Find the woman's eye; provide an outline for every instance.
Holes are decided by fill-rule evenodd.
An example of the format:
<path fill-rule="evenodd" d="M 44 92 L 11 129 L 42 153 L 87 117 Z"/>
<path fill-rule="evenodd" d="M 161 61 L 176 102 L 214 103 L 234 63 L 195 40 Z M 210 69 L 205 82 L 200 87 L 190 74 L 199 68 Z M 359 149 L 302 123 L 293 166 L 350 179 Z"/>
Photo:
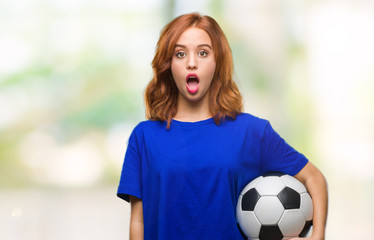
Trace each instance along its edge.
<path fill-rule="evenodd" d="M 181 58 L 185 56 L 186 54 L 183 52 L 177 52 L 176 55 L 178 58 Z"/>
<path fill-rule="evenodd" d="M 208 55 L 208 52 L 204 50 L 199 52 L 199 56 L 200 56 L 204 57 Z"/>

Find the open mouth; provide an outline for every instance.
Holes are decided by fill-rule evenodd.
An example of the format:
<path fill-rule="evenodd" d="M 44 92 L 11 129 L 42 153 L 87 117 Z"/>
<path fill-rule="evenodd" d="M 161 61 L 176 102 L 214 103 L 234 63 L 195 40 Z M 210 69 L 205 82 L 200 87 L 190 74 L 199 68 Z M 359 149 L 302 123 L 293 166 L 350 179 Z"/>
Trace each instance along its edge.
<path fill-rule="evenodd" d="M 189 93 L 193 94 L 197 92 L 199 88 L 199 79 L 197 75 L 198 74 L 191 73 L 187 75 L 186 80 L 186 86 Z"/>

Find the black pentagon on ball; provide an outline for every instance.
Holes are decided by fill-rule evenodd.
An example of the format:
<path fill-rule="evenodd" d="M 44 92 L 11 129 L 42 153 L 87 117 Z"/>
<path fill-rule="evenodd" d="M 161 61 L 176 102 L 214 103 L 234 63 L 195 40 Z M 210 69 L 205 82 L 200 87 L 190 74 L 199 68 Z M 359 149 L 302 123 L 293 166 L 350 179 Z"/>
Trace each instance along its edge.
<path fill-rule="evenodd" d="M 294 190 L 288 187 L 285 187 L 277 196 L 281 202 L 285 209 L 299 209 L 301 200 L 300 199 L 300 194 Z"/>
<path fill-rule="evenodd" d="M 241 207 L 243 211 L 253 211 L 255 207 L 258 200 L 259 200 L 260 196 L 256 189 L 254 188 L 252 188 L 243 195 L 242 200 Z"/>
<path fill-rule="evenodd" d="M 283 239 L 283 235 L 278 226 L 262 226 L 260 230 L 259 237 L 259 239 L 264 240 L 281 240 Z"/>
<path fill-rule="evenodd" d="M 313 224 L 313 223 L 312 219 L 311 221 L 306 221 L 306 222 L 303 229 L 299 235 L 299 237 L 306 237 L 310 229 Z"/>

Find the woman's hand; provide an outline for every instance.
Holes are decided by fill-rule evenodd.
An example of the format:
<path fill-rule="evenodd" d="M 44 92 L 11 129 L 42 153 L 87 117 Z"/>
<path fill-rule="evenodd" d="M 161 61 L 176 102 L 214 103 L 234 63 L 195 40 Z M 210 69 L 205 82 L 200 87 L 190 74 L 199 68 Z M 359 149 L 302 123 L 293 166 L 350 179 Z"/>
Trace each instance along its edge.
<path fill-rule="evenodd" d="M 322 240 L 325 238 L 314 238 L 311 236 L 312 237 L 300 238 L 292 238 L 288 240 Z"/>

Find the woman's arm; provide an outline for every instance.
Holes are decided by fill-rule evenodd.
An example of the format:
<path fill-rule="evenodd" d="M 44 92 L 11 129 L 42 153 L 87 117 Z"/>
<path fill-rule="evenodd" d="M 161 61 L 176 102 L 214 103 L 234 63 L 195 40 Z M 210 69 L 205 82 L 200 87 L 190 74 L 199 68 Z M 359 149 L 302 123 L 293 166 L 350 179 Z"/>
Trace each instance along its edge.
<path fill-rule="evenodd" d="M 144 238 L 144 230 L 143 215 L 143 211 L 142 200 L 136 197 L 130 195 L 131 210 L 130 227 L 130 240 L 143 240 Z"/>
<path fill-rule="evenodd" d="M 305 185 L 313 201 L 313 231 L 311 239 L 321 240 L 325 239 L 325 230 L 327 215 L 328 206 L 328 202 L 327 183 L 323 175 L 312 163 L 308 162 L 304 168 L 297 174 L 295 175 L 296 179 L 297 179 Z"/>

